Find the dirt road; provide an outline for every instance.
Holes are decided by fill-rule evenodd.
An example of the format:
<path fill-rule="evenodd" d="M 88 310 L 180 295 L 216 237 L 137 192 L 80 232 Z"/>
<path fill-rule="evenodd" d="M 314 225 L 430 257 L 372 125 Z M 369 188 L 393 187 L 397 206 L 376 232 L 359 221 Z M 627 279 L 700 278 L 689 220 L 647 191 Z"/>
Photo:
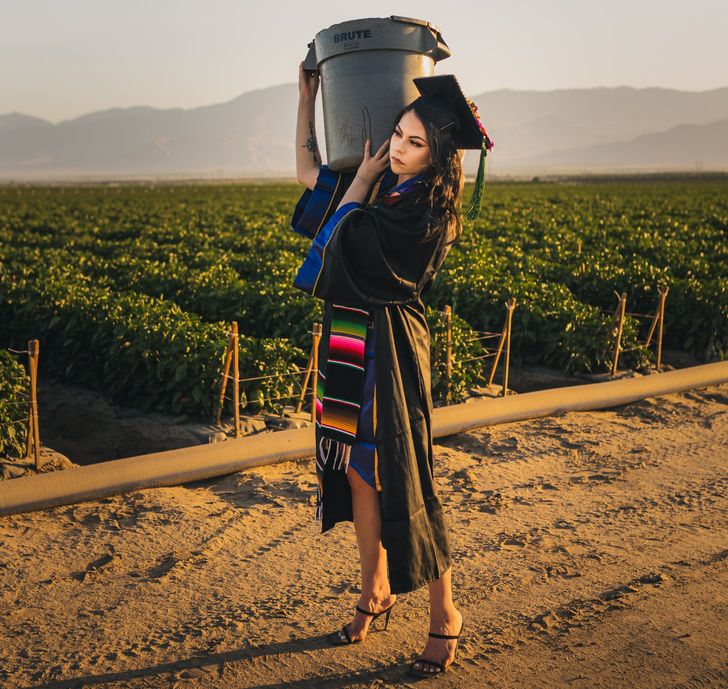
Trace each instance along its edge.
<path fill-rule="evenodd" d="M 454 665 L 437 682 L 440 687 L 617 689 L 715 689 L 728 686 L 728 385 L 650 399 L 606 411 L 580 412 L 482 429 L 439 440 L 435 447 L 436 474 L 451 532 L 455 597 L 467 626 Z M 312 520 L 315 488 L 312 460 L 268 467 L 177 487 L 144 490 L 116 497 L 0 519 L 0 684 L 4 687 L 101 687 L 290 687 L 297 689 L 415 685 L 403 672 L 424 645 L 428 626 L 426 588 L 399 596 L 387 633 L 372 631 L 363 644 L 339 649 L 327 646 L 325 635 L 350 619 L 360 591 L 354 525 L 344 524 L 321 536 Z"/>

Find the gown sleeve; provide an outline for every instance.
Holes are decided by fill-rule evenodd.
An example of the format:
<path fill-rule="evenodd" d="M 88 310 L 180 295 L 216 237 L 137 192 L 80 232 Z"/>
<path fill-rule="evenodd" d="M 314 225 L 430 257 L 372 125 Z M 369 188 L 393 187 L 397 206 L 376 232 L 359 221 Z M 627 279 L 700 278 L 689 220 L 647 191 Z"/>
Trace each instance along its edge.
<path fill-rule="evenodd" d="M 348 202 L 336 210 L 316 234 L 308 253 L 294 281 L 294 286 L 316 297 L 344 305 L 370 307 L 404 304 L 415 300 L 432 275 L 438 243 L 437 237 L 424 238 L 427 227 L 427 214 L 422 206 L 405 210 L 381 205 L 366 206 L 357 202 Z"/>
<path fill-rule="evenodd" d="M 332 215 L 355 175 L 355 172 L 336 172 L 324 164 L 320 166 L 316 183 L 313 190 L 306 189 L 303 193 L 296 205 L 291 220 L 291 229 L 310 239 L 314 239 L 320 229 Z"/>

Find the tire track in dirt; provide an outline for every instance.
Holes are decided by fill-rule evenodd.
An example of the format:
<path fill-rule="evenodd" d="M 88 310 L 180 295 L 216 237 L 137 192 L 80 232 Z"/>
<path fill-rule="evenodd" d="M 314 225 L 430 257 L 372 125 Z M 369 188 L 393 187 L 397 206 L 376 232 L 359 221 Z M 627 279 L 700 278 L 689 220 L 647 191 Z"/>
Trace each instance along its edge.
<path fill-rule="evenodd" d="M 530 644 L 566 637 L 576 631 L 589 633 L 591 628 L 606 624 L 610 617 L 624 610 L 637 608 L 646 598 L 664 595 L 666 589 L 688 585 L 694 577 L 710 578 L 718 572 L 728 573 L 728 550 L 720 550 L 705 557 L 681 563 L 689 572 L 684 574 L 671 567 L 668 572 L 653 571 L 622 581 L 617 581 L 591 596 L 573 597 L 561 604 L 547 607 L 537 612 L 525 609 L 514 611 L 512 606 L 507 619 L 511 624 L 503 624 L 504 620 L 501 616 L 495 621 L 488 615 L 478 615 L 471 609 L 468 619 L 469 633 L 460 650 L 462 660 L 476 662 L 486 660 L 495 654 L 517 650 L 522 654 Z"/>
<path fill-rule="evenodd" d="M 107 543 L 104 554 L 89 560 L 76 571 L 70 568 L 70 577 L 86 584 L 87 595 L 93 600 L 93 586 L 104 586 L 109 579 L 130 576 L 136 579 L 135 587 L 153 584 L 172 597 L 177 593 L 168 586 L 194 588 L 195 573 L 210 575 L 205 570 L 232 542 L 238 547 L 244 542 L 246 555 L 241 558 L 243 566 L 252 563 L 266 568 L 264 560 L 268 557 L 279 555 L 281 548 L 308 526 L 312 512 L 292 522 L 292 514 L 280 509 L 265 517 L 266 529 L 257 528 L 261 512 L 269 510 L 267 505 L 243 503 L 232 506 L 225 505 L 211 515 L 215 529 L 187 547 L 183 542 L 153 559 L 126 557 L 126 553 Z M 262 599 L 256 607 L 246 603 L 227 611 L 219 611 L 219 603 L 214 598 L 206 607 L 192 611 L 181 605 L 163 626 L 149 624 L 151 631 L 143 634 L 137 625 L 129 625 L 128 620 L 138 619 L 144 626 L 144 616 L 137 615 L 134 611 L 148 609 L 148 605 L 139 607 L 139 601 L 146 596 L 141 590 L 133 597 L 125 597 L 103 608 L 104 617 L 117 617 L 120 622 L 119 630 L 126 626 L 135 640 L 125 644 L 121 633 L 114 644 L 115 651 L 111 651 L 107 640 L 96 644 L 93 632 L 85 635 L 79 630 L 78 642 L 85 636 L 90 643 L 86 648 L 86 657 L 80 666 L 73 657 L 55 657 L 56 662 L 31 675 L 31 680 L 42 680 L 50 670 L 57 675 L 80 669 L 100 667 L 123 658 L 131 659 L 165 650 L 205 636 L 205 629 L 239 629 L 236 618 L 248 616 L 254 611 L 256 620 L 280 617 L 285 609 L 271 597 Z M 175 514 L 181 523 L 186 518 L 185 511 L 177 508 L 172 493 L 169 505 L 159 504 L 154 512 Z M 73 506 L 73 513 L 79 516 L 90 532 L 98 531 L 102 518 L 90 520 L 79 514 L 79 506 Z M 113 503 L 124 500 L 126 496 L 118 496 L 107 500 L 111 507 L 100 512 L 109 514 L 119 513 Z M 139 525 L 140 519 L 131 506 L 122 507 L 130 522 Z M 93 620 L 94 608 L 82 607 L 78 613 L 80 618 Z M 142 538 L 145 529 L 159 529 L 159 524 L 142 524 Z M 134 561 L 135 568 L 129 571 L 124 568 L 127 560 Z M 94 504 L 85 504 L 82 511 L 90 514 Z M 221 524 L 218 518 L 228 513 L 234 515 Z M 74 549 L 83 552 L 78 539 L 73 539 Z M 237 498 L 244 497 L 245 490 Z"/>
<path fill-rule="evenodd" d="M 653 621 L 701 584 L 706 592 L 726 577 L 728 550 L 719 542 L 725 518 L 726 469 L 720 451 L 726 440 L 726 415 L 711 409 L 704 422 L 683 423 L 678 434 L 648 425 L 658 416 L 674 427 L 676 419 L 646 406 L 647 414 L 595 413 L 580 423 L 570 414 L 541 425 L 529 422 L 457 436 L 436 447 L 436 468 L 452 533 L 455 595 L 469 625 L 458 650 L 458 668 L 437 681 L 440 686 L 476 687 L 567 686 L 595 689 L 616 669 L 664 652 L 659 646 L 640 647 L 640 623 Z M 17 683 L 34 673 L 36 682 L 62 677 L 122 687 L 258 686 L 329 687 L 408 686 L 402 672 L 424 642 L 427 622 L 426 590 L 401 595 L 388 634 L 372 634 L 364 645 L 340 649 L 325 648 L 321 636 L 351 618 L 359 581 L 356 544 L 351 523 L 322 535 L 314 529 L 312 467 L 294 463 L 216 479 L 205 486 L 140 491 L 128 505 L 122 495 L 96 505 L 97 513 L 78 506 L 61 528 L 52 527 L 51 547 L 69 533 L 68 561 L 54 567 L 78 573 L 51 583 L 28 581 L 27 619 L 15 613 L 8 618 L 32 657 L 21 659 L 8 643 L 3 665 Z M 682 674 L 648 687 L 684 689 L 719 686 L 722 670 L 706 664 L 703 669 L 686 664 Z M 82 593 L 80 603 L 45 605 L 44 612 L 61 632 L 55 642 L 37 616 L 45 591 Z M 625 619 L 633 620 L 623 640 L 634 656 L 601 656 L 598 648 L 609 646 Z M 14 530 L 16 541 L 42 522 L 30 517 Z M 571 652 L 583 652 L 585 664 L 571 671 Z M 697 600 L 703 613 L 716 617 L 710 600 Z M 115 633 L 99 641 L 96 620 Z M 16 542 L 17 552 L 33 557 L 32 547 Z"/>

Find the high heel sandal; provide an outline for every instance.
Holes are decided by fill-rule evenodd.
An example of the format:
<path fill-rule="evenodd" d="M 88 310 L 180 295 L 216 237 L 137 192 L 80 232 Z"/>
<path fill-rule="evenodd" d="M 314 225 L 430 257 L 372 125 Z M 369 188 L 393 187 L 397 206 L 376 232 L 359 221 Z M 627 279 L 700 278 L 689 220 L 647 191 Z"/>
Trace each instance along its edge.
<path fill-rule="evenodd" d="M 346 624 L 339 631 L 333 632 L 327 636 L 330 643 L 334 645 L 346 645 L 355 643 L 359 643 L 364 639 L 352 639 Z M 372 617 L 369 628 L 373 625 L 376 619 L 382 615 L 386 614 L 384 627 L 382 631 L 387 630 L 392 609 L 396 603 L 396 599 L 389 607 L 377 613 L 362 609 L 358 604 L 355 609 L 364 614 Z M 340 635 L 343 631 L 346 640 L 342 640 Z"/>
<path fill-rule="evenodd" d="M 420 657 L 413 662 L 408 670 L 408 675 L 420 678 L 425 677 L 430 677 L 440 675 L 448 669 L 449 665 L 446 667 L 440 662 Z M 451 639 L 459 639 L 462 633 L 464 625 L 461 622 L 461 628 L 458 635 L 447 635 L 431 632 L 427 635 L 434 638 Z M 437 668 L 434 672 L 425 670 L 424 668 L 418 669 L 413 666 L 417 663 L 427 664 L 433 667 Z M 453 662 L 456 660 L 453 656 Z M 456 651 L 457 653 L 457 644 Z"/>

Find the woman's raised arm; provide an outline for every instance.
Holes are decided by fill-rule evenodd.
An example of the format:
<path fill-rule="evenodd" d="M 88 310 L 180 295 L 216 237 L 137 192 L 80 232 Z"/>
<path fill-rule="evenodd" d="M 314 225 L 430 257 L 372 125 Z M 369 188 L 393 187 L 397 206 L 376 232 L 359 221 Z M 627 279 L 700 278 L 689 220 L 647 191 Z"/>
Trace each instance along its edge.
<path fill-rule="evenodd" d="M 319 82 L 318 74 L 311 75 L 303 69 L 303 61 L 299 66 L 299 98 L 296 133 L 296 171 L 297 181 L 303 184 L 309 189 L 314 189 L 322 161 L 318 146 L 315 129 L 315 103 Z"/>

